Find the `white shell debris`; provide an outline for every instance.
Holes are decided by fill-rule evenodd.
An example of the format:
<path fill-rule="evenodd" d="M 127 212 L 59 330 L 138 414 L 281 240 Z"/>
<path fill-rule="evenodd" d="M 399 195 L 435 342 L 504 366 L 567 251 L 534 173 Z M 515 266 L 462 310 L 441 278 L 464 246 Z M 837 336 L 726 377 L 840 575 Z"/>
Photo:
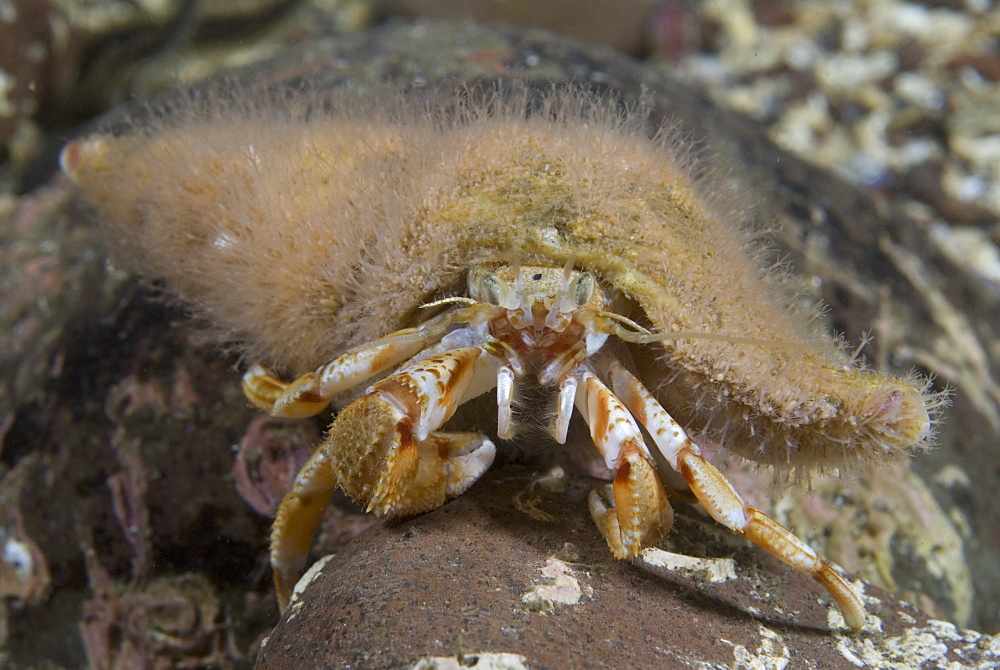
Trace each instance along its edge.
<path fill-rule="evenodd" d="M 697 558 L 669 552 L 654 548 L 647 548 L 641 552 L 639 558 L 645 563 L 654 567 L 663 568 L 682 573 L 688 576 L 713 583 L 719 583 L 736 579 L 735 562 L 732 558 Z"/>
<path fill-rule="evenodd" d="M 576 576 L 576 572 L 571 565 L 554 557 L 550 557 L 540 570 L 543 577 L 551 582 L 537 585 L 522 595 L 521 600 L 531 611 L 545 612 L 552 611 L 556 605 L 572 605 L 579 604 L 585 597 L 589 598 L 594 591 L 590 586 L 580 583 Z"/>
<path fill-rule="evenodd" d="M 424 657 L 417 661 L 414 665 L 410 666 L 410 670 L 463 670 L 472 666 L 477 670 L 528 670 L 527 658 L 518 654 L 502 652 L 489 652 L 487 653 L 464 654 L 461 659 L 455 656 L 445 657 Z"/>

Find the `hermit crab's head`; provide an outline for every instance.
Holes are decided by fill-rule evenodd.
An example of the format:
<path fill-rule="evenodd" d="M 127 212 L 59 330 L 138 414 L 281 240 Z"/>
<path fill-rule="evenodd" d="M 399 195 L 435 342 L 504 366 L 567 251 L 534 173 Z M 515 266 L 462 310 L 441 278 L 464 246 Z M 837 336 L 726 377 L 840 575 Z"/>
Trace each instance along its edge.
<path fill-rule="evenodd" d="M 493 270 L 475 269 L 469 272 L 469 296 L 475 300 L 506 309 L 505 316 L 516 329 L 532 328 L 539 329 L 544 328 L 561 333 L 574 320 L 574 316 L 599 313 L 605 309 L 607 301 L 594 276 L 589 273 L 573 270 L 569 265 L 561 269 L 545 267 L 513 265 L 501 267 Z"/>
<path fill-rule="evenodd" d="M 590 358 L 601 349 L 613 331 L 613 315 L 607 311 L 608 300 L 594 276 L 588 272 L 573 270 L 571 261 L 562 268 L 510 265 L 492 269 L 473 269 L 468 273 L 469 297 L 486 321 L 482 349 L 498 361 L 497 383 L 499 411 L 498 436 L 511 436 L 511 405 L 517 388 L 523 388 L 526 378 L 537 379 L 537 386 L 528 381 L 544 397 L 554 393 L 555 409 L 550 431 L 558 442 L 564 441 L 580 372 Z"/>

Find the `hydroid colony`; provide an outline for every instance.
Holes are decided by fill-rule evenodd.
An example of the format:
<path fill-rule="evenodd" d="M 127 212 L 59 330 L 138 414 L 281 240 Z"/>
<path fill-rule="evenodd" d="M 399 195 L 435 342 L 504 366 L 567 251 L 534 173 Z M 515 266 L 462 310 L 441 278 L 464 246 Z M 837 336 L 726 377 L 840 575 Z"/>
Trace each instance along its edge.
<path fill-rule="evenodd" d="M 246 357 L 293 376 L 308 373 L 393 331 L 416 325 L 433 314 L 420 306 L 463 292 L 468 276 L 515 266 L 499 283 L 519 295 L 520 304 L 471 281 L 472 302 L 532 311 L 516 267 L 568 268 L 552 300 L 573 302 L 569 282 L 585 271 L 609 299 L 593 313 L 614 311 L 633 319 L 618 319 L 619 346 L 654 352 L 655 360 L 635 372 L 668 411 L 743 456 L 785 471 L 850 467 L 862 462 L 897 460 L 931 440 L 933 417 L 941 400 L 922 379 L 890 377 L 861 367 L 815 332 L 807 316 L 782 306 L 774 280 L 758 264 L 758 244 L 715 182 L 692 161 L 687 146 L 670 132 L 648 137 L 646 115 L 572 88 L 542 95 L 460 92 L 436 103 L 396 91 L 346 91 L 281 98 L 222 87 L 183 95 L 124 132 L 71 143 L 63 153 L 63 167 L 80 184 L 124 261 L 149 279 L 164 279 L 170 290 L 241 344 Z M 442 302 L 437 310 L 459 309 L 458 302 Z M 470 317 L 447 326 L 477 326 Z M 262 404 L 269 407 L 285 386 Z"/>

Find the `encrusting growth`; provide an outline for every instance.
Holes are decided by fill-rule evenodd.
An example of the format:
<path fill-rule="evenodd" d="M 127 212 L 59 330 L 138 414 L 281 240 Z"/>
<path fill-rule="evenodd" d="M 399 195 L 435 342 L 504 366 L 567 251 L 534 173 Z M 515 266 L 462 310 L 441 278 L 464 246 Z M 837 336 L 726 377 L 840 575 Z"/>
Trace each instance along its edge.
<path fill-rule="evenodd" d="M 648 138 L 645 115 L 571 87 L 542 94 L 462 91 L 432 102 L 396 91 L 315 92 L 278 103 L 260 93 L 221 87 L 183 94 L 122 135 L 98 135 L 69 144 L 62 154 L 63 167 L 83 188 L 124 261 L 151 279 L 164 279 L 171 291 L 243 345 L 246 357 L 261 361 L 243 377 L 246 394 L 256 405 L 282 416 L 311 416 L 372 377 L 387 375 L 341 411 L 279 510 L 272 538 L 272 560 L 283 607 L 303 565 L 323 508 L 336 486 L 380 515 L 409 514 L 433 508 L 467 488 L 492 463 L 495 445 L 483 434 L 439 431 L 462 402 L 496 388 L 498 437 L 512 437 L 520 420 L 514 399 L 527 380 L 546 390 L 548 433 L 562 443 L 574 409 L 588 423 L 594 443 L 615 476 L 612 486 L 591 495 L 590 511 L 616 557 L 632 556 L 666 532 L 673 517 L 646 442 L 646 434 L 714 518 L 820 582 L 837 600 L 851 629 L 864 625 L 863 607 L 846 582 L 810 548 L 763 513 L 748 507 L 686 434 L 702 429 L 737 454 L 788 473 L 898 460 L 931 441 L 934 416 L 943 399 L 916 377 L 892 377 L 858 366 L 780 302 L 775 284 L 759 267 L 755 244 L 739 214 L 717 194 L 725 189 L 697 170 L 684 145 L 668 132 Z M 628 351 L 654 350 L 654 362 L 634 369 Z M 288 385 L 273 370 L 299 376 Z"/>

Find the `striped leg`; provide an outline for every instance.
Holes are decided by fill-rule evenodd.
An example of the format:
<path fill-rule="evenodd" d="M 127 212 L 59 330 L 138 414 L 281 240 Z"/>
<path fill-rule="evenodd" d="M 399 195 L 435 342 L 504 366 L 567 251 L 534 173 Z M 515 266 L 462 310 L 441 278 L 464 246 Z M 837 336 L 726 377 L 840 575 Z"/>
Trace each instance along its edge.
<path fill-rule="evenodd" d="M 640 382 L 616 360 L 607 365 L 612 388 L 631 413 L 644 425 L 671 466 L 683 476 L 694 494 L 715 520 L 760 546 L 796 570 L 813 578 L 829 591 L 840 607 L 847 625 L 855 632 L 865 625 L 865 611 L 861 600 L 843 578 L 813 549 L 780 524 L 762 512 L 748 506 L 721 473 L 701 456 L 700 449 Z"/>
<path fill-rule="evenodd" d="M 589 371 L 583 370 L 577 398 L 578 407 L 591 430 L 592 439 L 605 460 L 606 465 L 616 473 L 613 483 L 602 492 L 592 491 L 589 499 L 591 515 L 616 558 L 622 559 L 637 555 L 642 547 L 655 543 L 672 526 L 673 514 L 638 427 L 623 405 L 605 385 Z"/>
<path fill-rule="evenodd" d="M 310 373 L 304 374 L 290 383 L 282 381 L 263 365 L 255 364 L 243 375 L 242 386 L 247 398 L 257 407 L 269 411 L 275 416 L 298 418 L 312 416 L 324 410 L 336 395 L 357 385 L 378 373 L 397 365 L 415 355 L 427 346 L 428 342 L 440 337 L 441 323 L 431 327 L 425 326 L 398 331 L 362 347 L 353 349 Z"/>

